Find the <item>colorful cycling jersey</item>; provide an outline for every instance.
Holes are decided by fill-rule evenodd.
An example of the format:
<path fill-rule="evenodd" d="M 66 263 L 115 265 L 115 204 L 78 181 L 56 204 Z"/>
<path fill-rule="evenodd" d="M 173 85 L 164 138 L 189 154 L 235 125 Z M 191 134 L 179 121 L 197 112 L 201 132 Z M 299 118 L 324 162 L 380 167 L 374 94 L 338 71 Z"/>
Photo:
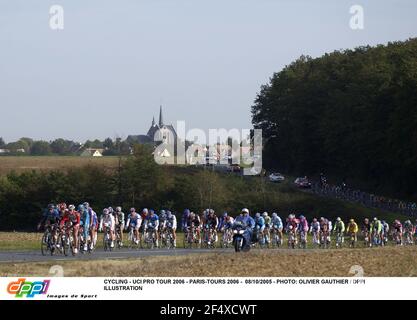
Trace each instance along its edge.
<path fill-rule="evenodd" d="M 357 226 L 356 222 L 350 222 L 347 227 L 347 232 L 350 233 L 357 233 L 358 231 L 358 224 Z"/>
<path fill-rule="evenodd" d="M 177 227 L 177 220 L 175 215 L 171 215 L 173 216 L 171 218 L 167 218 L 166 223 L 166 227 L 169 228 L 176 229 Z"/>
<path fill-rule="evenodd" d="M 61 218 L 60 226 L 63 226 L 67 224 L 67 223 L 71 223 L 72 226 L 79 225 L 80 223 L 80 214 L 79 212 L 74 210 L 75 211 L 67 211 L 64 215 L 62 219 Z"/>
<path fill-rule="evenodd" d="M 376 220 L 371 223 L 371 232 L 375 232 L 380 233 L 382 232 L 382 225 L 380 220 Z"/>
<path fill-rule="evenodd" d="M 91 212 L 92 216 L 91 215 L 92 223 L 92 228 L 93 228 L 97 229 L 99 222 L 98 224 L 98 219 L 97 215 L 95 211 L 93 211 Z"/>
<path fill-rule="evenodd" d="M 144 225 L 145 231 L 148 228 L 152 228 L 157 229 L 159 225 L 159 219 L 158 215 L 154 214 L 153 215 L 149 215 L 145 218 Z"/>
<path fill-rule="evenodd" d="M 256 228 L 260 228 L 265 227 L 265 221 L 263 217 L 261 215 L 260 217 L 256 217 L 255 220 L 255 226 Z"/>
<path fill-rule="evenodd" d="M 198 215 L 194 215 L 194 217 L 191 216 L 190 215 L 186 221 L 186 227 L 199 227 L 201 223 L 200 217 Z"/>
<path fill-rule="evenodd" d="M 58 210 L 56 209 L 51 209 L 53 210 L 46 209 L 43 214 L 41 222 L 43 224 L 47 222 L 53 224 L 59 222 L 60 214 Z"/>
<path fill-rule="evenodd" d="M 319 232 L 320 230 L 320 222 L 318 221 L 314 222 L 312 222 L 310 228 L 310 232 Z"/>
<path fill-rule="evenodd" d="M 208 216 L 206 221 L 205 223 L 205 227 L 207 228 L 216 229 L 218 224 L 218 220 L 217 216 Z"/>
<path fill-rule="evenodd" d="M 283 228 L 283 224 L 281 219 L 278 215 L 277 217 L 274 217 L 271 219 L 271 223 L 273 227 L 277 229 L 281 229 Z"/>
<path fill-rule="evenodd" d="M 272 220 L 270 216 L 266 216 L 265 218 L 264 216 L 265 224 L 266 228 L 269 228 L 271 226 L 271 222 Z"/>
<path fill-rule="evenodd" d="M 121 212 L 116 212 L 116 225 L 121 227 L 122 228 L 124 227 L 125 221 L 125 215 L 124 213 L 120 211 Z"/>
<path fill-rule="evenodd" d="M 336 221 L 334 227 L 334 231 L 336 232 L 343 233 L 345 230 L 345 225 L 343 221 Z"/>
<path fill-rule="evenodd" d="M 288 218 L 287 221 L 286 230 L 290 229 L 290 226 L 293 230 L 297 230 L 298 228 L 299 220 L 295 218 Z"/>
<path fill-rule="evenodd" d="M 394 223 L 393 227 L 395 231 L 396 230 L 398 232 L 402 232 L 402 224 L 400 223 Z"/>
<path fill-rule="evenodd" d="M 303 231 L 304 232 L 308 232 L 309 228 L 307 219 L 304 218 L 299 220 L 298 229 L 299 232 Z"/>
<path fill-rule="evenodd" d="M 133 213 L 129 214 L 128 219 L 126 225 L 126 229 L 128 226 L 134 228 L 138 228 L 140 227 L 142 223 L 142 219 L 141 215 L 140 215 L 136 213 L 132 214 Z"/>
<path fill-rule="evenodd" d="M 332 225 L 330 220 L 326 219 L 325 219 L 320 222 L 320 229 L 324 232 L 331 232 L 332 228 Z"/>
<path fill-rule="evenodd" d="M 232 228 L 232 227 L 234 223 L 234 218 L 230 216 L 228 216 L 225 221 L 224 227 L 225 229 L 229 229 Z"/>
<path fill-rule="evenodd" d="M 101 220 L 100 223 L 100 228 L 101 230 L 104 228 L 109 228 L 110 230 L 114 230 L 115 228 L 115 220 L 113 215 L 111 214 L 106 214 L 108 215 L 103 215 Z"/>

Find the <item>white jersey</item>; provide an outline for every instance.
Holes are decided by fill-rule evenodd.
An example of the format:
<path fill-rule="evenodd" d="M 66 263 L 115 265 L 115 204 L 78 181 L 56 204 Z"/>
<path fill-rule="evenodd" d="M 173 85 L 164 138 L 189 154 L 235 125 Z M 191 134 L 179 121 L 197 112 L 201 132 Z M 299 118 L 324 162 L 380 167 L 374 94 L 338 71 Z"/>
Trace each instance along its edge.
<path fill-rule="evenodd" d="M 173 214 L 171 219 L 167 218 L 165 222 L 165 226 L 168 227 L 172 227 L 170 228 L 176 229 L 177 227 L 177 220 L 175 214 L 174 216 Z"/>
<path fill-rule="evenodd" d="M 115 220 L 113 215 L 109 214 L 107 215 L 103 215 L 100 222 L 100 230 L 101 230 L 106 227 L 109 227 L 110 229 L 110 230 L 114 231 L 115 227 Z"/>

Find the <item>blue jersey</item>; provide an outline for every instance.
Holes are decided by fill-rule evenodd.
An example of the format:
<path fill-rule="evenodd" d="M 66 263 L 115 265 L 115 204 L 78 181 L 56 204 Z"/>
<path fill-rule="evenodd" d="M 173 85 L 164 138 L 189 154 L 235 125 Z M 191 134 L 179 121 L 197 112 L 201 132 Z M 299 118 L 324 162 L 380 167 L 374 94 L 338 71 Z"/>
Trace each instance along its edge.
<path fill-rule="evenodd" d="M 159 219 L 158 215 L 154 214 L 153 216 L 147 216 L 145 219 L 145 226 L 149 227 L 149 224 L 151 224 L 151 226 L 155 228 L 156 227 L 159 225 Z"/>
<path fill-rule="evenodd" d="M 43 214 L 42 221 L 42 223 L 45 223 L 47 221 L 52 222 L 54 223 L 58 221 L 60 217 L 60 214 L 58 210 L 57 209 L 53 209 L 51 212 L 49 209 L 46 209 Z"/>
<path fill-rule="evenodd" d="M 261 227 L 265 226 L 265 220 L 262 216 L 258 218 L 256 218 L 255 223 L 256 227 Z"/>

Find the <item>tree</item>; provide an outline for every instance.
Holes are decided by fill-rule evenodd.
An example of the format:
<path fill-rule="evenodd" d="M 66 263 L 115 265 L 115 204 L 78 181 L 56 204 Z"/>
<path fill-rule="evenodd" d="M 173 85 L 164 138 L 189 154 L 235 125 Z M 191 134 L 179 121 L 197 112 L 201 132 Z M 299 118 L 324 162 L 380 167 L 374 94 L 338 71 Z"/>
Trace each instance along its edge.
<path fill-rule="evenodd" d="M 414 185 L 417 178 L 417 107 L 417 63 L 417 38 L 403 42 L 390 43 L 386 46 L 368 47 L 360 47 L 353 50 L 336 51 L 316 59 L 303 56 L 272 76 L 270 82 L 262 87 L 252 107 L 252 121 L 255 128 L 262 129 L 265 144 L 263 158 L 265 165 L 295 174 L 317 174 L 322 171 L 339 179 L 348 175 L 363 188 L 375 192 L 379 191 L 402 196 L 417 196 Z"/>
<path fill-rule="evenodd" d="M 74 141 L 66 140 L 60 138 L 55 140 L 50 144 L 51 150 L 54 153 L 60 155 L 69 155 L 73 153 L 74 151 L 74 146 L 76 145 Z"/>
<path fill-rule="evenodd" d="M 4 148 L 6 145 L 6 144 L 2 137 L 0 137 L 0 148 Z"/>
<path fill-rule="evenodd" d="M 46 155 L 51 154 L 51 148 L 48 142 L 44 141 L 34 141 L 32 145 L 31 151 L 31 155 L 35 155 L 39 156 L 42 155 Z"/>

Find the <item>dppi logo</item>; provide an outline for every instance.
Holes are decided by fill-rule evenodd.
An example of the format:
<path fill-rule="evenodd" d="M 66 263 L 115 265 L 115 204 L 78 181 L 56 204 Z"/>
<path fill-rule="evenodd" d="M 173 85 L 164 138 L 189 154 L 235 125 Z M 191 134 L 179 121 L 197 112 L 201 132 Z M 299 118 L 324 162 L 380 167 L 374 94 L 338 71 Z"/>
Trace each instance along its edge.
<path fill-rule="evenodd" d="M 9 283 L 6 291 L 10 294 L 15 294 L 15 297 L 20 298 L 26 295 L 29 298 L 33 298 L 37 294 L 46 294 L 49 288 L 50 280 L 39 281 L 33 282 L 27 282 L 25 278 L 19 278 L 18 281 Z"/>

